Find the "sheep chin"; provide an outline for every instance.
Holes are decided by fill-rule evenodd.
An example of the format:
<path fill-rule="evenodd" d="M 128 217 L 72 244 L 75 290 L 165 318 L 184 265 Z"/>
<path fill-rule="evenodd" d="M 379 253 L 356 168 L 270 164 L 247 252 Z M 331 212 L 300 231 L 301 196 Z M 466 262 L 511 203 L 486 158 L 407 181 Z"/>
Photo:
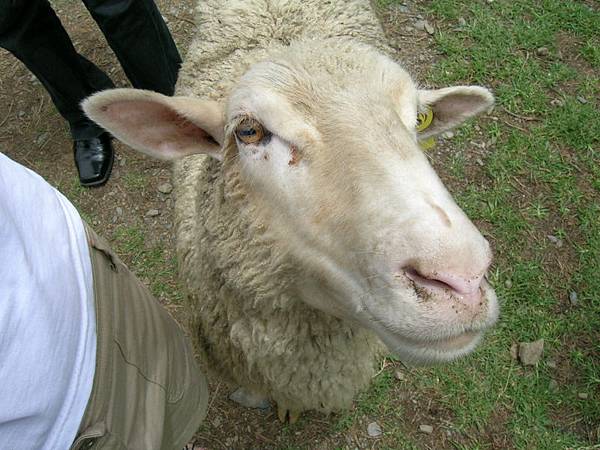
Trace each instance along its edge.
<path fill-rule="evenodd" d="M 395 334 L 390 333 L 385 330 L 376 330 L 377 334 L 391 352 L 406 364 L 417 365 L 432 365 L 450 362 L 463 357 L 470 353 L 477 347 L 483 336 L 483 332 L 478 332 L 468 331 L 446 339 L 431 341 L 418 341 Z"/>

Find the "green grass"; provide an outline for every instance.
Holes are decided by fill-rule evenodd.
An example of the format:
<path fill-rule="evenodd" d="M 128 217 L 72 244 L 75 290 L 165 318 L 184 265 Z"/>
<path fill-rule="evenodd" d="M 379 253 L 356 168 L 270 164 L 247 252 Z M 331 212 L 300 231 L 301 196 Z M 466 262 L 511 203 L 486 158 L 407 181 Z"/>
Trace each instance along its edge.
<path fill-rule="evenodd" d="M 115 249 L 119 255 L 128 260 L 137 277 L 149 286 L 153 294 L 159 298 L 168 298 L 170 302 L 179 303 L 183 296 L 176 283 L 176 262 L 174 258 L 166 259 L 164 246 L 157 243 L 147 246 L 145 233 L 141 228 L 133 226 L 123 226 L 116 229 L 113 239 Z"/>
<path fill-rule="evenodd" d="M 475 136 L 473 123 L 464 125 L 453 140 L 456 151 L 445 162 L 445 178 L 458 188 L 453 192 L 458 202 L 474 220 L 486 225 L 487 234 L 494 246 L 496 259 L 491 275 L 502 305 L 502 319 L 474 356 L 447 366 L 410 371 L 411 389 L 427 393 L 431 400 L 447 410 L 456 433 L 444 445 L 451 448 L 491 448 L 498 436 L 505 436 L 502 446 L 541 449 L 590 448 L 600 442 L 600 127 L 597 99 L 600 92 L 600 13 L 577 1 L 547 0 L 496 0 L 492 2 L 459 0 L 431 0 L 428 5 L 431 20 L 439 26 L 435 41 L 443 56 L 427 80 L 433 86 L 477 84 L 491 87 L 497 97 L 496 121 L 478 122 L 486 139 L 494 142 L 493 151 L 485 158 L 483 167 L 469 166 L 471 143 Z M 382 397 L 380 380 L 359 402 L 357 411 L 386 417 L 394 406 L 403 407 L 394 397 L 402 389 L 391 386 Z M 525 368 L 511 359 L 509 350 L 512 343 L 539 339 L 545 338 L 544 358 L 537 367 Z M 387 432 L 385 443 L 398 448 L 419 447 L 422 437 L 402 423 L 384 419 L 382 425 Z M 548 233 L 560 237 L 565 243 L 559 250 L 547 238 Z M 569 305 L 569 292 L 577 292 L 578 306 Z M 459 17 L 465 18 L 467 25 L 457 32 L 455 28 Z M 549 48 L 549 55 L 537 55 L 538 47 Z M 342 416 L 343 426 L 349 426 L 350 416 Z M 555 369 L 548 367 L 549 359 L 557 362 Z M 400 2 L 384 1 L 383 8 Z M 579 398 L 578 393 L 588 393 L 588 399 Z M 558 382 L 551 390 L 551 380 Z M 479 182 L 468 182 L 474 176 Z"/>
<path fill-rule="evenodd" d="M 356 407 L 353 410 L 343 414 L 338 417 L 334 426 L 334 431 L 343 431 L 351 427 L 351 426 L 358 417 L 365 416 L 377 417 L 382 413 L 386 413 L 381 409 L 388 406 L 386 400 L 390 394 L 394 385 L 393 374 L 389 371 L 384 371 L 375 377 L 369 390 L 362 393 L 356 403 Z"/>
<path fill-rule="evenodd" d="M 123 176 L 123 180 L 127 188 L 137 191 L 142 190 L 146 187 L 148 181 L 146 177 L 142 174 L 137 172 L 131 171 L 127 171 Z"/>

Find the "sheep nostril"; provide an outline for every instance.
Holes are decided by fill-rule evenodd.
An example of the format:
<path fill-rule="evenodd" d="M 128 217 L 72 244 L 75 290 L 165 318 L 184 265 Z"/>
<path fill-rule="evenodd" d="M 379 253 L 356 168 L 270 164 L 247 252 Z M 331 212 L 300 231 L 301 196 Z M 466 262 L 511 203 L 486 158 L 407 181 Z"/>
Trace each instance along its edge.
<path fill-rule="evenodd" d="M 483 279 L 483 275 L 479 275 L 471 277 L 460 276 L 449 272 L 441 272 L 437 271 L 430 274 L 425 274 L 411 267 L 407 267 L 403 270 L 409 278 L 419 285 L 430 288 L 435 289 L 449 290 L 461 296 L 469 296 L 478 293 Z"/>
<path fill-rule="evenodd" d="M 418 271 L 412 268 L 405 268 L 404 270 L 409 279 L 410 279 L 419 285 L 431 288 L 444 289 L 454 290 L 451 286 L 444 282 L 430 277 L 424 276 Z"/>

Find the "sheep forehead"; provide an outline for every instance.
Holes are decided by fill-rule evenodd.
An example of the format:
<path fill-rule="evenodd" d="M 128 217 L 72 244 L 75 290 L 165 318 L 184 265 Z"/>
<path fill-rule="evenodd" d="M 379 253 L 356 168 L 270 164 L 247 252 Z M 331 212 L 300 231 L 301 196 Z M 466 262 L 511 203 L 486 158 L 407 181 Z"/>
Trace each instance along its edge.
<path fill-rule="evenodd" d="M 305 128 L 312 128 L 312 134 L 316 139 L 318 124 L 336 122 L 335 116 L 340 116 L 339 122 L 363 122 L 384 110 L 393 111 L 408 129 L 413 129 L 416 121 L 416 88 L 408 73 L 390 59 L 369 47 L 346 42 L 328 42 L 326 46 L 310 41 L 297 43 L 283 50 L 278 50 L 268 59 L 251 67 L 241 79 L 228 101 L 228 119 L 243 113 L 252 113 L 269 122 L 271 118 L 289 128 L 293 128 L 292 123 L 305 122 Z M 266 123 L 274 126 L 278 132 L 280 127 L 272 123 Z"/>

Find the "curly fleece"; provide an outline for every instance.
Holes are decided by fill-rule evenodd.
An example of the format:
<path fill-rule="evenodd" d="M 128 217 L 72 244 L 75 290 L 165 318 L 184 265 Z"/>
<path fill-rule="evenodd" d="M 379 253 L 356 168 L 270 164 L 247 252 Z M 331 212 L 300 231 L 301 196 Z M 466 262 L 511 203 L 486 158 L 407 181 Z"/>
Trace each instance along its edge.
<path fill-rule="evenodd" d="M 234 159 L 222 163 L 206 156 L 195 155 L 175 163 L 177 246 L 181 274 L 191 312 L 191 328 L 198 352 L 206 368 L 214 371 L 223 379 L 269 397 L 287 409 L 299 411 L 313 409 L 325 412 L 348 408 L 354 396 L 370 383 L 382 344 L 370 331 L 311 308 L 301 301 L 295 293 L 294 281 L 304 268 L 298 266 L 278 243 L 269 238 L 268 225 L 262 222 L 246 194 Z M 198 29 L 181 71 L 176 94 L 225 101 L 241 75 L 253 64 L 294 41 L 334 39 L 353 40 L 385 50 L 385 39 L 379 24 L 367 1 L 334 2 L 315 0 L 258 0 L 238 1 L 202 0 L 198 9 Z"/>

